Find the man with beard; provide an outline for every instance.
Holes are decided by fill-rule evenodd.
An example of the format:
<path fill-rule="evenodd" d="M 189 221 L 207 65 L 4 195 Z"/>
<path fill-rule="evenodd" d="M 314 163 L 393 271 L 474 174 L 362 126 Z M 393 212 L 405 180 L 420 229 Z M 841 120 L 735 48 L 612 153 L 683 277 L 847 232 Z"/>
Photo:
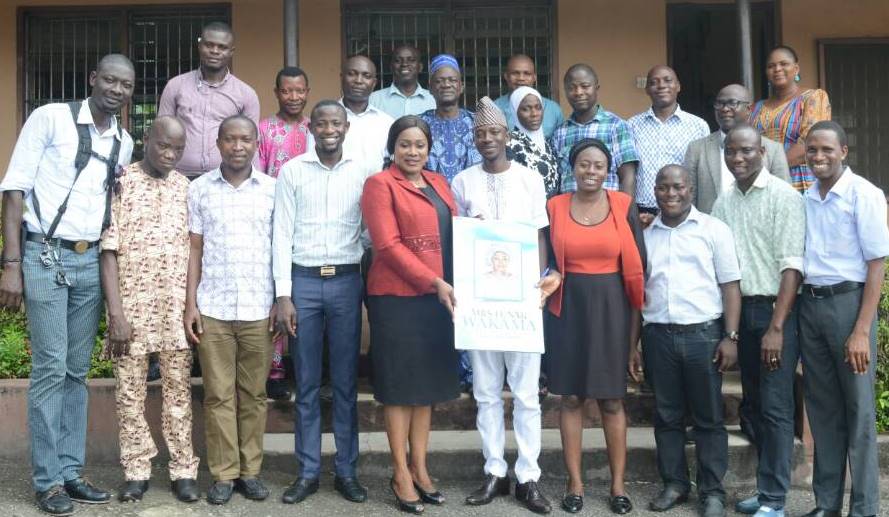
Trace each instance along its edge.
<path fill-rule="evenodd" d="M 349 125 L 349 130 L 343 146 L 354 159 L 372 168 L 374 172 L 382 171 L 386 154 L 386 145 L 389 128 L 394 121 L 392 117 L 370 104 L 370 96 L 377 82 L 377 73 L 375 64 L 366 56 L 356 55 L 348 58 L 343 64 L 341 71 L 341 81 L 342 97 L 339 102 L 346 109 Z"/>
<path fill-rule="evenodd" d="M 391 64 L 391 69 L 393 76 L 393 84 L 389 87 L 372 93 L 370 99 L 370 104 L 386 113 L 395 119 L 405 115 L 418 115 L 430 109 L 435 109 L 435 100 L 429 91 L 420 86 L 418 79 L 423 67 L 419 50 L 409 45 L 402 45 L 394 49 Z"/>
<path fill-rule="evenodd" d="M 109 224 L 110 194 L 118 169 L 129 163 L 133 148 L 132 138 L 121 128 L 115 116 L 132 97 L 135 79 L 133 64 L 125 56 L 114 54 L 103 57 L 90 75 L 91 96 L 82 102 L 66 104 L 54 103 L 37 108 L 25 121 L 0 188 L 3 192 L 2 215 L 3 246 L 0 285 L 0 305 L 17 310 L 24 296 L 32 352 L 28 412 L 33 484 L 39 509 L 52 515 L 67 515 L 73 512 L 72 500 L 95 504 L 108 502 L 110 495 L 82 478 L 87 424 L 87 376 L 102 308 L 98 245 L 102 229 Z M 90 152 L 78 152 L 85 144 Z"/>
<path fill-rule="evenodd" d="M 333 390 L 333 426 L 336 450 L 334 487 L 350 502 L 364 502 L 368 494 L 357 478 L 358 441 L 357 408 L 357 368 L 360 344 L 362 285 L 360 262 L 364 251 L 360 238 L 362 227 L 360 200 L 366 178 L 379 171 L 373 164 L 358 160 L 343 144 L 351 130 L 345 108 L 335 101 L 322 101 L 312 109 L 311 127 L 315 142 L 314 149 L 288 162 L 281 171 L 275 198 L 273 269 L 279 313 L 275 323 L 278 332 L 294 337 L 292 352 L 296 384 L 296 454 L 300 467 L 298 478 L 284 493 L 282 501 L 287 504 L 299 503 L 318 489 L 321 470 L 321 413 L 319 392 L 322 373 L 322 352 L 326 342 L 330 352 L 330 380 Z"/>
<path fill-rule="evenodd" d="M 216 142 L 219 127 L 221 122 L 228 117 L 239 114 L 244 115 L 258 125 L 260 113 L 259 100 L 253 88 L 230 73 L 231 60 L 235 50 L 233 32 L 227 24 L 220 22 L 211 22 L 203 28 L 197 47 L 200 60 L 200 67 L 172 78 L 165 87 L 158 106 L 158 116 L 176 116 L 186 127 L 186 149 L 176 169 L 191 179 L 220 166 L 221 158 Z"/>

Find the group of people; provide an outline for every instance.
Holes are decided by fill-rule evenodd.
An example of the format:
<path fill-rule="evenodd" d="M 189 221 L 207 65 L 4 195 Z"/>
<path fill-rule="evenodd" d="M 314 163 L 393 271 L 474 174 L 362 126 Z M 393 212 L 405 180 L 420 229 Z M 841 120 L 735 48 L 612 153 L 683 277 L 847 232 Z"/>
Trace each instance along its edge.
<path fill-rule="evenodd" d="M 144 414 L 148 356 L 159 356 L 163 398 L 162 430 L 170 455 L 171 489 L 182 502 L 198 501 L 197 458 L 192 448 L 191 349 L 196 348 L 202 369 L 210 504 L 226 504 L 234 491 L 259 501 L 270 494 L 260 479 L 268 379 L 282 380 L 284 345 L 289 340 L 295 378 L 297 478 L 280 497 L 287 504 L 299 503 L 320 489 L 322 351 L 328 347 L 336 449 L 334 487 L 349 501 L 364 502 L 368 493 L 358 480 L 357 371 L 363 302 L 370 322 L 374 396 L 382 404 L 393 466 L 390 486 L 400 510 L 417 514 L 444 501 L 425 463 L 433 407 L 472 386 L 485 461 L 483 483 L 464 502 L 480 506 L 510 492 L 532 512 L 549 513 L 552 506 L 540 487 L 541 369 L 551 392 L 561 396 L 560 429 L 568 481 L 560 506 L 573 514 L 583 509 L 582 436 L 584 414 L 595 403 L 601 413 L 612 477 L 608 507 L 618 515 L 634 509 L 624 485 L 627 422 L 623 405 L 628 379 L 647 379 L 654 391 L 657 460 L 664 487 L 648 508 L 663 512 L 687 500 L 692 486 L 685 458 L 686 414 L 691 414 L 698 464 L 696 479 L 701 516 L 724 516 L 727 443 L 721 392 L 723 372 L 739 363 L 743 387 L 742 428 L 758 449 L 757 493 L 735 505 L 737 511 L 763 517 L 783 516 L 793 452 L 794 374 L 802 356 L 808 416 L 815 441 L 814 517 L 839 516 L 848 458 L 852 477 L 851 516 L 877 515 L 879 499 L 874 400 L 875 316 L 889 243 L 886 202 L 880 190 L 844 165 L 848 150 L 845 130 L 830 119 L 829 103 L 823 90 L 801 90 L 794 50 L 779 46 L 768 57 L 769 97 L 756 103 L 740 84 L 723 87 L 713 105 L 719 131 L 678 107 L 679 79 L 669 66 L 654 66 L 646 76 L 651 108 L 625 121 L 599 105 L 597 72 L 584 63 L 569 67 L 563 79 L 571 116 L 537 91 L 534 61 L 523 55 L 512 56 L 503 75 L 510 92 L 495 100 L 480 98 L 474 113 L 459 105 L 463 89 L 458 59 L 445 53 L 431 59 L 429 91 L 417 83 L 424 62 L 416 49 L 405 45 L 392 50 L 393 85 L 376 91 L 377 67 L 365 56 L 351 56 L 341 66 L 342 99 L 318 101 L 306 116 L 310 81 L 303 70 L 285 66 L 274 80 L 279 113 L 260 121 L 257 93 L 229 71 L 235 36 L 226 24 L 210 23 L 199 38 L 200 68 L 171 79 L 162 94 L 157 117 L 144 139 L 144 159 L 131 165 L 133 141 L 115 117 L 134 92 L 135 70 L 126 56 L 105 55 L 90 76 L 91 96 L 84 101 L 36 108 L 23 127 L 3 180 L 1 305 L 27 310 L 32 351 L 29 415 L 33 481 L 39 508 L 52 515 L 70 515 L 73 501 L 104 504 L 112 495 L 83 478 L 87 397 L 85 379 L 102 310 L 108 323 L 105 353 L 114 360 L 123 483 L 120 501 L 139 501 L 147 489 L 156 450 Z M 546 353 L 454 350 L 453 216 L 525 223 L 538 229 Z M 513 490 L 504 456 L 504 379 L 512 392 L 517 455 Z"/>

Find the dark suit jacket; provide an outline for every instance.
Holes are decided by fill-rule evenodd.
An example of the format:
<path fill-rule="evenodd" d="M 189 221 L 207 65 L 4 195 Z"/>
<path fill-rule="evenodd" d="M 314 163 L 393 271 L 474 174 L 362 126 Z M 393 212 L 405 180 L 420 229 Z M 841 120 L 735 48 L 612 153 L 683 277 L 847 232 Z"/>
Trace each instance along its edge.
<path fill-rule="evenodd" d="M 684 165 L 690 172 L 691 180 L 695 186 L 694 199 L 694 205 L 702 212 L 709 214 L 715 201 L 721 192 L 721 180 L 722 176 L 721 163 L 723 159 L 721 144 L 721 132 L 717 131 L 708 136 L 691 142 L 687 149 L 684 160 Z M 762 141 L 766 151 L 763 165 L 772 174 L 790 183 L 790 173 L 783 146 L 762 136 Z"/>

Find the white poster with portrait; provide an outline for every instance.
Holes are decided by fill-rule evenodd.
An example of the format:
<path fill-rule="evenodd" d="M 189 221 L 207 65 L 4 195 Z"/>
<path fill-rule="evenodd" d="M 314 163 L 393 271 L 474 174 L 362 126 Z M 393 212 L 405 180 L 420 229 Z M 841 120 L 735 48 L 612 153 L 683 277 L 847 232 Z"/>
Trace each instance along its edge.
<path fill-rule="evenodd" d="M 536 285 L 540 277 L 537 229 L 529 225 L 499 221 L 487 221 L 475 218 L 455 217 L 453 223 L 454 289 L 457 303 L 454 316 L 455 328 L 455 345 L 457 349 L 531 352 L 544 353 L 542 313 L 539 307 L 539 291 Z"/>

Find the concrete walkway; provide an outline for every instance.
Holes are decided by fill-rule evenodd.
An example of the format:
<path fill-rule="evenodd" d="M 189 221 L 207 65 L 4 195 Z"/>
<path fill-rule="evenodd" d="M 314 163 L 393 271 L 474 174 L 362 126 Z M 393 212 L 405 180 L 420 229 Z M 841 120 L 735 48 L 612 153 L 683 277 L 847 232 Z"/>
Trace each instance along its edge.
<path fill-rule="evenodd" d="M 188 505 L 175 501 L 169 489 L 166 473 L 161 469 L 155 469 L 151 488 L 142 503 L 124 504 L 115 501 L 103 506 L 77 505 L 77 517 L 195 517 L 199 516 L 232 517 L 236 516 L 277 517 L 292 515 L 304 515 L 313 517 L 340 516 L 360 517 L 365 516 L 399 515 L 394 506 L 394 499 L 388 489 L 388 478 L 374 476 L 361 479 L 369 488 L 369 501 L 363 505 L 346 502 L 332 489 L 332 477 L 324 476 L 320 491 L 301 504 L 293 506 L 280 504 L 279 498 L 293 476 L 279 471 L 266 471 L 262 477 L 273 493 L 267 501 L 256 503 L 235 494 L 230 503 L 222 507 L 209 505 L 204 500 Z M 428 507 L 424 515 L 498 517 L 532 516 L 511 497 L 499 499 L 487 507 L 475 508 L 462 505 L 462 499 L 477 485 L 473 480 L 441 481 L 438 486 L 449 500 L 443 507 Z M 44 515 L 34 507 L 27 471 L 20 465 L 0 464 L 0 515 L 7 517 L 36 517 Z M 607 483 L 599 482 L 588 486 L 585 500 L 586 506 L 581 516 L 609 516 L 606 500 L 608 490 Z M 628 494 L 637 507 L 631 515 L 646 516 L 664 515 L 647 511 L 644 506 L 658 491 L 659 485 L 646 482 L 635 482 L 627 485 Z M 115 466 L 87 468 L 86 475 L 101 487 L 117 488 L 120 481 L 120 469 Z M 789 516 L 798 516 L 810 510 L 814 504 L 814 498 L 808 489 L 793 489 L 786 509 Z M 553 516 L 568 515 L 557 507 L 564 485 L 563 479 L 545 475 L 540 486 L 554 504 Z M 697 515 L 695 498 L 669 513 L 669 517 L 689 517 Z M 885 512 L 889 513 L 889 477 L 881 481 L 882 506 Z M 750 493 L 750 487 L 729 488 L 728 496 L 730 503 Z M 207 472 L 201 471 L 201 487 L 204 492 L 209 481 Z M 728 515 L 738 515 L 729 510 Z"/>

